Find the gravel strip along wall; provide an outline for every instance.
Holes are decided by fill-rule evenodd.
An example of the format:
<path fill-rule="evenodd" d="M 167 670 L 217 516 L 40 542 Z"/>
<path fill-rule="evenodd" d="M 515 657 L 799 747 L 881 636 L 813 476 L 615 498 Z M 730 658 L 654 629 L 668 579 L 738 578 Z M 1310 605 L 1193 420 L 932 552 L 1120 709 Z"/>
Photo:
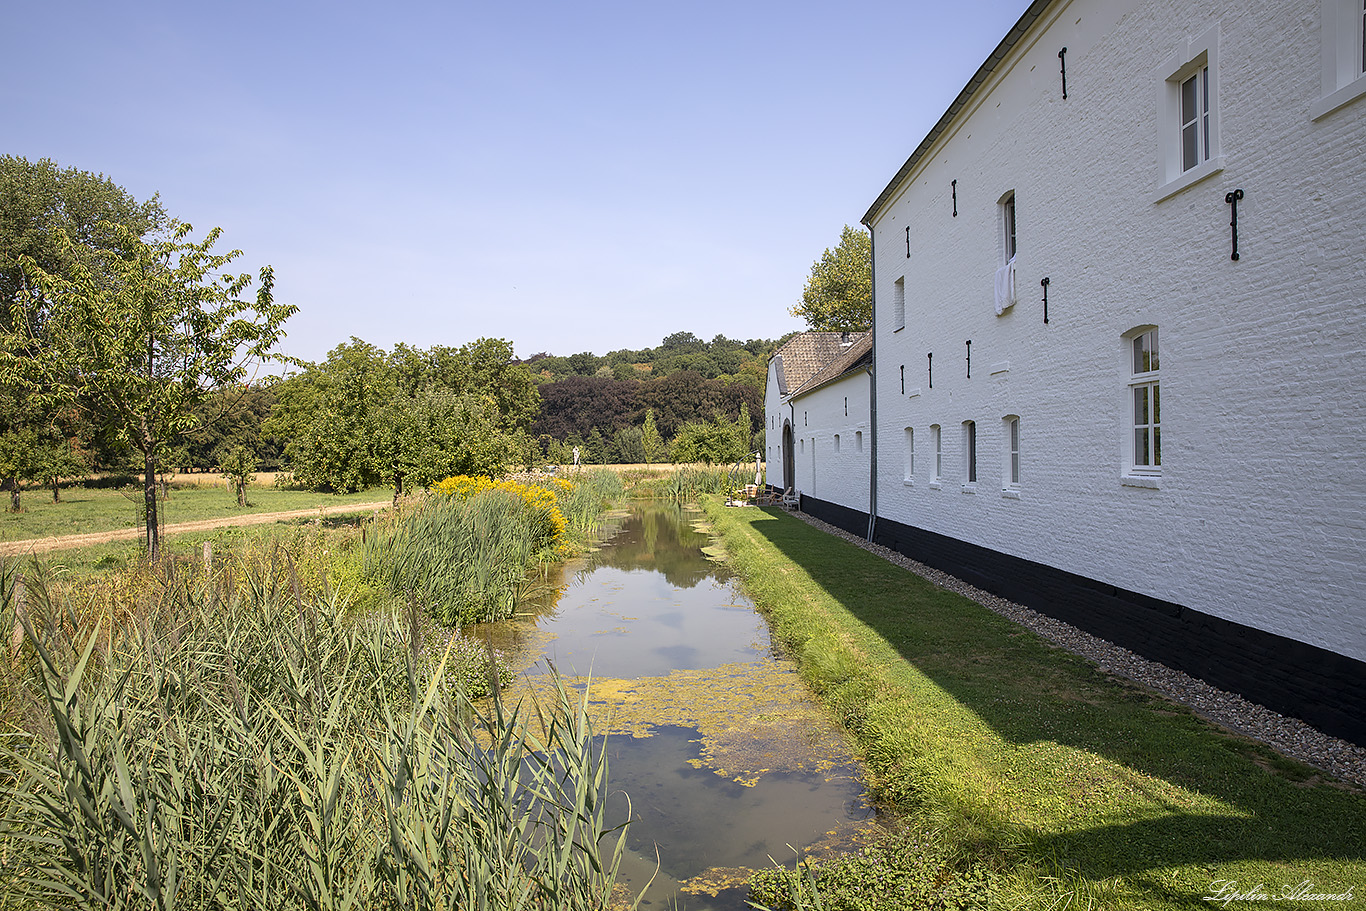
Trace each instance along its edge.
<path fill-rule="evenodd" d="M 930 567 L 801 512 L 794 516 L 825 532 L 841 538 L 914 573 L 936 585 L 959 594 L 1037 634 L 1065 650 L 1094 662 L 1102 671 L 1141 684 L 1160 695 L 1186 706 L 1204 719 L 1261 742 L 1286 755 L 1359 785 L 1366 786 L 1366 749 L 1325 734 L 1299 719 L 1287 717 L 1171 668 L 1139 656 L 1119 646 L 1062 622 L 974 587 L 953 576 Z"/>

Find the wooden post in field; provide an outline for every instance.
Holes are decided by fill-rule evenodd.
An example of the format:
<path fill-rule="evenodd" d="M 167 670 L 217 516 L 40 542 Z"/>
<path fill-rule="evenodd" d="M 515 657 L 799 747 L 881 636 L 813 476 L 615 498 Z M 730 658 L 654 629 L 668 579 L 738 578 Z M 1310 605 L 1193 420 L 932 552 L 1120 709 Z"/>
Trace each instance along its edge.
<path fill-rule="evenodd" d="M 204 541 L 202 549 L 202 561 L 206 572 L 211 572 L 213 560 L 212 545 L 210 541 Z"/>

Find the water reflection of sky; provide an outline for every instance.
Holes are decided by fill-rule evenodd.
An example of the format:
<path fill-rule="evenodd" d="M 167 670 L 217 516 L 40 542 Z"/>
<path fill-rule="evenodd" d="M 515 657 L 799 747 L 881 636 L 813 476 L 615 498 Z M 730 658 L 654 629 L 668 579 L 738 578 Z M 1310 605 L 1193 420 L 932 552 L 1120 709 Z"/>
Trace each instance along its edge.
<path fill-rule="evenodd" d="M 561 598 L 556 615 L 540 622 L 541 630 L 555 637 L 546 645 L 546 654 L 562 673 L 625 678 L 662 675 L 676 669 L 699 669 L 752 660 L 767 651 L 769 639 L 766 625 L 747 600 L 739 599 L 731 586 L 710 577 L 688 589 L 675 586 L 657 572 L 599 567 L 573 583 Z"/>

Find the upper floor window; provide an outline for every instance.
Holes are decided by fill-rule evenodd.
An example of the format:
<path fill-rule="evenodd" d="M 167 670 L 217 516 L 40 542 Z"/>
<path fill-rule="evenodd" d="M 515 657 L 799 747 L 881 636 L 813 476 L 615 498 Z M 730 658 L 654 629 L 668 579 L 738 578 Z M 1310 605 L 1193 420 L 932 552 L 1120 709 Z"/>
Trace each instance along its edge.
<path fill-rule="evenodd" d="M 1321 13 L 1320 24 L 1321 96 L 1310 105 L 1309 112 L 1312 119 L 1323 117 L 1366 94 L 1366 0 L 1320 0 Z"/>
<path fill-rule="evenodd" d="M 1209 159 L 1210 116 L 1209 111 L 1209 69 L 1206 65 L 1180 84 L 1180 105 L 1182 170 L 1186 171 Z"/>
<path fill-rule="evenodd" d="M 892 328 L 894 332 L 905 327 L 905 280 L 904 276 L 895 281 L 893 285 L 892 316 Z"/>
<path fill-rule="evenodd" d="M 1159 134 L 1159 187 L 1155 202 L 1159 201 L 1223 169 L 1220 132 L 1219 89 L 1219 28 L 1217 23 L 1199 37 L 1182 41 L 1177 50 L 1158 70 L 1159 84 L 1158 112 Z"/>
<path fill-rule="evenodd" d="M 1017 249 L 1016 193 L 1012 191 L 1004 195 L 998 202 L 1002 241 L 1002 263 L 996 271 L 994 294 L 996 315 L 1001 315 L 1016 302 L 1015 260 Z"/>
<path fill-rule="evenodd" d="M 1160 365 L 1157 327 L 1137 331 L 1130 336 L 1131 368 L 1129 382 L 1129 395 L 1132 411 L 1132 441 L 1129 457 L 1129 468 L 1133 474 L 1160 475 L 1161 459 Z"/>
<path fill-rule="evenodd" d="M 1017 250 L 1016 219 L 1016 200 L 1015 193 L 1011 192 L 1001 201 L 1001 207 L 1003 238 L 1004 261 L 1008 262 L 1015 258 Z"/>

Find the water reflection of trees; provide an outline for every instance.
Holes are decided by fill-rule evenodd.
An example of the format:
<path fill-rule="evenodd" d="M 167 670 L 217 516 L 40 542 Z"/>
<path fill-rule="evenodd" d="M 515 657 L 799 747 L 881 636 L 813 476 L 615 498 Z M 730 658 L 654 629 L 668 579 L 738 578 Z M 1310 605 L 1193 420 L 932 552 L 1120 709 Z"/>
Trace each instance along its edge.
<path fill-rule="evenodd" d="M 692 529 L 692 513 L 676 503 L 654 501 L 647 503 L 629 503 L 630 517 L 624 521 L 620 532 L 595 555 L 588 568 L 609 567 L 627 571 L 652 570 L 661 573 L 671 585 L 681 588 L 692 588 L 704 580 L 718 574 L 719 567 L 706 559 L 700 550 L 710 542 L 709 536 Z"/>

